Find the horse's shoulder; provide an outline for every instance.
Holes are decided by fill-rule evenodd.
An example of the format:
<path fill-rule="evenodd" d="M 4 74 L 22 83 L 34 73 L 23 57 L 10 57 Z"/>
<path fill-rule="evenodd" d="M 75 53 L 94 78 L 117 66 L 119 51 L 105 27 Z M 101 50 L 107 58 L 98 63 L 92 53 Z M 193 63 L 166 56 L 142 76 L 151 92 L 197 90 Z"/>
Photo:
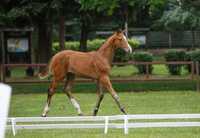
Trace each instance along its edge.
<path fill-rule="evenodd" d="M 107 63 L 107 59 L 106 61 L 105 58 L 101 56 L 98 52 L 94 52 L 92 57 L 93 61 L 93 65 L 95 66 L 96 70 L 106 73 L 109 73 L 111 68 L 108 62 Z"/>

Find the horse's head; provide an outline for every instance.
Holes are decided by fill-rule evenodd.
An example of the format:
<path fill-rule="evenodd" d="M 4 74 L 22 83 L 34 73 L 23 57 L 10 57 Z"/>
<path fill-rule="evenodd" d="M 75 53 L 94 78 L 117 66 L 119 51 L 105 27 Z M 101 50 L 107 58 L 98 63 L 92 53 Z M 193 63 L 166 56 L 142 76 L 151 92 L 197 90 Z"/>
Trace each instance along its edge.
<path fill-rule="evenodd" d="M 113 36 L 113 41 L 112 42 L 116 49 L 120 48 L 126 51 L 127 52 L 132 53 L 132 49 L 130 45 L 129 46 L 128 41 L 125 35 L 124 36 L 124 31 L 118 30 L 120 31 L 115 32 Z"/>

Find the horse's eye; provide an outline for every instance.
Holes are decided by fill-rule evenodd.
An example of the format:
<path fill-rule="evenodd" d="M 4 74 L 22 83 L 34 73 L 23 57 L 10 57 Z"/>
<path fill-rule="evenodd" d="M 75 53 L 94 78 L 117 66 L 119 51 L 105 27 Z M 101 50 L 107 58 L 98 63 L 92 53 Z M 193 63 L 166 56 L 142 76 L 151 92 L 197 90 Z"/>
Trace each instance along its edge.
<path fill-rule="evenodd" d="M 121 42 L 122 38 L 123 37 L 118 37 L 118 41 L 119 39 Z"/>

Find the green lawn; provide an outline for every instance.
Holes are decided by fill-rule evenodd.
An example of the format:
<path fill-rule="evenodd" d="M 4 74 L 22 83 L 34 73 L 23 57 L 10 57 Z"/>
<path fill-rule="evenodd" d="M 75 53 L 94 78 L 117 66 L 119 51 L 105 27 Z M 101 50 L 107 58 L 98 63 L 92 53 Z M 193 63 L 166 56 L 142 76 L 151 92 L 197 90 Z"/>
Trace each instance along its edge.
<path fill-rule="evenodd" d="M 142 92 L 138 93 L 128 92 L 119 93 L 121 101 L 125 105 L 127 109 L 129 114 L 162 113 L 196 113 L 200 112 L 200 104 L 196 104 L 200 101 L 200 94 L 196 92 L 191 91 L 185 92 L 174 92 Z M 32 94 L 17 94 L 12 97 L 10 116 L 40 116 L 43 106 L 46 100 L 46 94 L 39 93 L 35 94 L 31 93 Z M 56 116 L 77 115 L 74 109 L 64 93 L 57 93 L 53 98 L 53 102 L 49 116 Z M 95 104 L 96 98 L 96 93 L 75 93 L 75 97 L 78 99 L 83 110 L 86 115 L 90 115 Z M 110 95 L 107 94 L 104 99 L 102 105 L 99 115 L 112 115 L 120 113 L 117 108 Z"/>
<path fill-rule="evenodd" d="M 172 113 L 200 113 L 200 104 L 198 104 L 200 100 L 200 94 L 194 91 L 161 91 L 153 92 L 154 91 L 139 92 L 137 93 L 129 91 L 131 92 L 120 92 L 119 94 L 121 101 L 125 106 L 129 114 L 141 114 Z M 102 129 L 97 129 L 93 130 L 89 129 L 83 130 L 65 130 L 20 130 L 15 138 L 62 138 L 66 137 L 71 138 L 79 137 L 86 138 L 100 138 L 104 137 L 109 138 L 124 138 L 122 137 L 135 138 L 196 138 L 200 137 L 200 128 L 196 127 L 191 128 L 158 128 L 136 129 L 130 129 L 130 133 L 128 135 L 124 135 L 122 129 L 109 129 L 108 135 L 104 135 Z M 20 93 L 20 86 L 14 88 L 14 93 L 11 100 L 11 104 L 9 116 L 13 116 L 17 117 L 22 116 L 40 116 L 46 99 L 46 92 L 31 92 L 35 90 L 34 86 L 32 90 L 28 86 L 25 92 Z M 76 112 L 65 95 L 59 91 L 53 98 L 51 110 L 49 113 L 49 116 L 75 116 Z M 84 93 L 79 91 L 74 93 L 78 100 L 85 115 L 91 115 L 94 106 L 96 101 L 96 96 L 95 92 L 86 92 Z M 121 114 L 113 100 L 109 94 L 106 94 L 104 98 L 98 115 L 112 115 Z M 7 131 L 6 138 L 10 138 L 13 137 L 11 131 Z M 26 86 L 21 88 L 24 90 Z"/>

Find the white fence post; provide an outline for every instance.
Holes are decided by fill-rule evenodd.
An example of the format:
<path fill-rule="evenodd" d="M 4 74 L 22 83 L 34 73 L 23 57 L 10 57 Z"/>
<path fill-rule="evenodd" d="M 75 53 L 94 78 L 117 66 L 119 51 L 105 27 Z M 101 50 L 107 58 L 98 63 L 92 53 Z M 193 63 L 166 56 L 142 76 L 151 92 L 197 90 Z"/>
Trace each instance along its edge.
<path fill-rule="evenodd" d="M 11 92 L 11 87 L 10 87 L 7 85 L 0 83 L 0 106 L 1 104 L 0 113 L 0 138 L 4 138 L 5 132 L 5 128 L 7 120 L 8 111 L 10 98 Z"/>
<path fill-rule="evenodd" d="M 109 117 L 107 116 L 105 116 L 105 121 L 104 134 L 107 134 L 108 130 Z"/>
<path fill-rule="evenodd" d="M 128 134 L 128 119 L 127 115 L 124 115 L 124 134 Z"/>
<path fill-rule="evenodd" d="M 16 134 L 16 128 L 15 130 L 16 123 L 15 118 L 11 118 L 11 122 L 13 135 L 14 137 Z"/>

